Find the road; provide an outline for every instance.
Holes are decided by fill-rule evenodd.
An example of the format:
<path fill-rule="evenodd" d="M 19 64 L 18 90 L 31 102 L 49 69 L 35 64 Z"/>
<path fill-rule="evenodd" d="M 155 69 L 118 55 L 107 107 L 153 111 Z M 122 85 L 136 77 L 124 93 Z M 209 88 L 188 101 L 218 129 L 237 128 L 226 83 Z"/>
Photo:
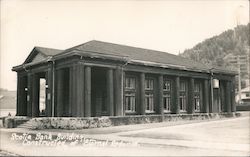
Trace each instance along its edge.
<path fill-rule="evenodd" d="M 70 155 L 73 156 L 82 155 L 90 156 L 94 155 L 103 156 L 152 156 L 213 156 L 250 156 L 250 119 L 249 116 L 234 118 L 212 121 L 208 121 L 177 125 L 173 126 L 165 126 L 164 123 L 154 124 L 149 124 L 133 127 L 141 129 L 130 129 L 134 126 L 125 126 L 87 130 L 69 131 L 59 131 L 66 135 L 70 135 L 66 133 L 72 133 L 82 135 L 86 138 L 102 141 L 108 140 L 111 141 L 119 141 L 130 142 L 126 145 L 99 145 L 96 143 L 92 145 L 82 145 L 82 143 L 74 145 L 68 141 L 66 145 L 53 147 L 29 145 L 29 146 L 24 145 L 21 141 L 17 142 L 17 141 L 10 140 L 13 133 L 24 132 L 31 134 L 33 137 L 38 132 L 46 134 L 51 133 L 49 134 L 55 135 L 51 138 L 54 139 L 58 136 L 58 130 L 30 131 L 19 129 L 1 129 L 1 149 L 21 155 L 28 155 L 51 156 L 55 155 L 64 156 Z"/>

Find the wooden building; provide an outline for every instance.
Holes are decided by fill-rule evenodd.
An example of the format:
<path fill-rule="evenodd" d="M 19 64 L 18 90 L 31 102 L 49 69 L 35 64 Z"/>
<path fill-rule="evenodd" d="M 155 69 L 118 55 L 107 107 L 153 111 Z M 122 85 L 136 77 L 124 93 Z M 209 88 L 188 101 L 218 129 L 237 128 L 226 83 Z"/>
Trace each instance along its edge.
<path fill-rule="evenodd" d="M 234 88 L 236 72 L 225 69 L 226 68 L 210 67 L 203 64 L 178 56 L 163 52 L 156 51 L 109 43 L 98 41 L 89 41 L 89 42 L 64 50 L 59 50 L 47 48 L 35 47 L 22 65 L 14 66 L 12 70 L 17 72 L 17 115 L 33 117 L 43 116 L 54 117 L 87 117 L 110 116 L 142 115 L 149 114 L 174 114 L 185 113 L 189 114 L 198 113 L 235 112 L 235 95 Z M 42 113 L 39 108 L 40 84 L 41 78 L 46 80 L 45 90 L 46 88 L 45 109 Z"/>

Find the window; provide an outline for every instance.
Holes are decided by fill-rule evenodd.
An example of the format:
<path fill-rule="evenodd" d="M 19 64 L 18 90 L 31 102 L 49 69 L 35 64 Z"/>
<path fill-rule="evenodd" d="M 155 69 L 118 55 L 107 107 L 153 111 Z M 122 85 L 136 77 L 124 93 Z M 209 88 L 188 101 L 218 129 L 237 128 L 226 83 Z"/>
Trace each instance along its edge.
<path fill-rule="evenodd" d="M 125 78 L 125 112 L 136 112 L 136 79 L 135 77 L 131 77 L 129 76 Z"/>
<path fill-rule="evenodd" d="M 133 77 L 127 77 L 125 80 L 125 88 L 128 89 L 135 89 L 135 78 Z"/>
<path fill-rule="evenodd" d="M 194 87 L 194 102 L 195 106 L 194 104 L 195 110 L 195 112 L 200 112 L 201 110 L 201 90 L 202 92 L 201 88 L 202 86 L 200 82 L 195 82 Z"/>
<path fill-rule="evenodd" d="M 154 80 L 150 78 L 146 78 L 145 81 L 145 99 L 146 111 L 149 112 L 154 112 Z"/>
<path fill-rule="evenodd" d="M 164 112 L 165 111 L 170 111 L 171 105 L 171 98 L 170 94 L 164 94 L 163 97 Z"/>
<path fill-rule="evenodd" d="M 179 95 L 180 103 L 180 111 L 185 112 L 186 111 L 187 101 L 187 85 L 186 81 L 180 81 L 180 97 Z"/>
<path fill-rule="evenodd" d="M 171 89 L 171 81 L 169 80 L 164 80 L 164 86 L 163 90 L 166 91 L 170 91 Z"/>
<path fill-rule="evenodd" d="M 154 99 L 153 94 L 146 94 L 145 96 L 146 110 L 149 111 L 154 111 Z"/>
<path fill-rule="evenodd" d="M 125 107 L 127 112 L 135 112 L 136 111 L 135 108 L 135 93 L 129 93 L 127 94 L 126 92 L 125 97 L 125 104 L 126 106 Z"/>
<path fill-rule="evenodd" d="M 163 104 L 164 112 L 170 112 L 171 108 L 171 102 L 172 104 L 171 97 L 171 80 L 165 79 L 164 78 L 163 87 Z"/>
<path fill-rule="evenodd" d="M 250 92 L 246 93 L 246 97 L 250 97 L 250 93 L 248 93 Z"/>
<path fill-rule="evenodd" d="M 145 90 L 153 90 L 153 84 L 154 80 L 152 79 L 146 79 L 145 82 Z"/>

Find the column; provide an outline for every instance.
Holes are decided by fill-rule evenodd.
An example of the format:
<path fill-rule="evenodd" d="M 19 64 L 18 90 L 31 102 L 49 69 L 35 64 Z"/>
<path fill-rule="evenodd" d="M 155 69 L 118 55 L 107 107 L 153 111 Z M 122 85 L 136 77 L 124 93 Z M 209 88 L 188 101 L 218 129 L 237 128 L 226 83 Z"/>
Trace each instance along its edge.
<path fill-rule="evenodd" d="M 87 66 L 85 68 L 85 117 L 91 117 L 91 67 Z"/>
<path fill-rule="evenodd" d="M 108 69 L 107 72 L 107 105 L 108 111 L 110 116 L 114 116 L 114 92 L 113 77 L 113 69 Z"/>
<path fill-rule="evenodd" d="M 231 112 L 231 88 L 230 81 L 226 81 L 226 90 L 225 94 L 226 92 L 225 96 L 226 95 L 225 99 L 226 105 L 226 110 L 227 112 Z"/>
<path fill-rule="evenodd" d="M 78 77 L 76 79 L 76 103 L 77 111 L 76 113 L 78 117 L 84 117 L 84 66 L 82 64 L 78 64 L 77 67 L 76 71 L 76 75 L 74 76 Z"/>
<path fill-rule="evenodd" d="M 17 75 L 18 79 L 17 77 L 17 96 L 16 107 L 17 111 L 16 115 L 19 116 L 26 116 L 27 114 L 27 94 L 25 90 L 25 89 L 27 86 L 27 81 L 26 76 L 20 76 L 19 72 Z"/>
<path fill-rule="evenodd" d="M 205 79 L 204 82 L 203 88 L 204 86 L 203 95 L 203 112 L 205 113 L 209 113 L 209 83 L 207 79 Z"/>
<path fill-rule="evenodd" d="M 232 107 L 230 108 L 232 108 L 232 112 L 236 112 L 236 108 L 235 97 L 235 80 L 233 79 L 231 83 L 231 103 Z"/>
<path fill-rule="evenodd" d="M 190 78 L 189 81 L 189 85 L 188 96 L 189 94 L 188 103 L 188 109 L 187 107 L 188 111 L 186 111 L 190 114 L 193 114 L 195 109 L 194 104 L 195 106 L 194 101 L 194 78 Z"/>
<path fill-rule="evenodd" d="M 33 92 L 32 96 L 33 94 L 32 105 L 32 117 L 38 117 L 39 115 L 39 91 L 40 93 L 39 89 L 40 83 L 39 78 L 35 73 L 32 80 L 33 80 L 32 84 L 33 82 L 32 94 Z"/>
<path fill-rule="evenodd" d="M 159 103 L 158 109 L 158 113 L 162 115 L 164 114 L 163 99 L 163 85 L 164 87 L 163 82 L 163 75 L 159 75 L 158 78 L 158 92 L 159 90 L 158 97 L 158 105 Z"/>
<path fill-rule="evenodd" d="M 56 74 L 57 80 L 56 78 L 57 82 L 55 83 L 57 83 L 56 98 L 57 96 L 56 101 L 57 99 L 56 103 L 57 101 L 56 105 L 57 107 L 56 106 L 57 110 L 56 108 L 57 113 L 56 116 L 58 117 L 63 116 L 64 100 L 63 102 L 64 97 L 63 92 L 65 90 L 64 87 L 64 83 L 63 85 L 64 81 L 63 82 L 64 78 L 64 73 L 63 69 L 58 69 L 60 70 L 57 70 Z"/>
<path fill-rule="evenodd" d="M 52 77 L 53 73 L 52 75 L 52 70 L 50 67 L 46 73 L 46 86 L 47 84 L 46 93 L 46 110 L 45 108 L 46 115 L 47 117 L 51 117 L 52 115 L 52 86 L 53 82 Z"/>
<path fill-rule="evenodd" d="M 68 112 L 68 116 L 74 116 L 73 113 L 75 101 L 73 100 L 75 100 L 74 97 L 75 93 L 74 91 L 75 85 L 75 81 L 74 77 L 75 79 L 74 75 L 75 67 L 73 66 L 74 67 L 70 67 L 69 70 L 69 101 Z"/>
<path fill-rule="evenodd" d="M 114 98 L 115 104 L 114 108 L 115 110 L 115 116 L 122 116 L 124 115 L 123 111 L 124 113 L 123 106 L 123 80 L 124 76 L 125 76 L 122 68 L 121 67 L 117 67 L 115 70 L 115 75 L 114 79 L 115 77 L 114 83 L 115 89 L 114 87 L 115 93 L 114 92 L 115 96 L 115 100 Z"/>
<path fill-rule="evenodd" d="M 146 110 L 145 101 L 145 75 L 146 74 L 142 73 L 140 75 L 140 111 L 141 115 L 145 115 L 145 108 Z"/>
<path fill-rule="evenodd" d="M 179 98 L 180 94 L 179 92 L 180 84 L 180 77 L 178 76 L 176 76 L 174 84 L 174 90 L 175 88 L 174 93 L 174 98 L 173 107 L 171 107 L 172 111 L 172 113 L 174 113 L 179 114 L 180 112 L 180 102 Z"/>
<path fill-rule="evenodd" d="M 33 99 L 32 94 L 32 81 L 33 81 L 32 77 L 33 77 L 31 73 L 28 73 L 27 83 L 27 87 L 28 91 L 27 92 L 27 116 L 30 117 L 32 116 L 32 97 Z"/>
<path fill-rule="evenodd" d="M 84 115 L 84 66 L 81 64 L 79 63 L 70 68 L 70 95 L 70 106 L 71 116 L 78 117 L 83 117 Z"/>

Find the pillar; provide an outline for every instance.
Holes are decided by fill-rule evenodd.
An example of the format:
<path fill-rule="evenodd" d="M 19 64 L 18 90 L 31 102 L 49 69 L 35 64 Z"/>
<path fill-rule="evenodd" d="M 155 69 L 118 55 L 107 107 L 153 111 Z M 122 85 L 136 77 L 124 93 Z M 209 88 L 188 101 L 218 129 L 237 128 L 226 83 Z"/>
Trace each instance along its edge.
<path fill-rule="evenodd" d="M 20 76 L 19 72 L 18 74 L 17 79 L 17 95 L 16 108 L 17 110 L 16 115 L 19 116 L 26 116 L 27 114 L 27 94 L 25 90 L 25 89 L 27 85 L 27 81 L 25 76 Z"/>
<path fill-rule="evenodd" d="M 59 69 L 56 73 L 57 80 L 56 84 L 57 82 L 56 98 L 57 96 L 56 101 L 57 99 L 56 103 L 57 101 L 56 106 L 57 106 L 56 109 L 57 114 L 55 115 L 58 117 L 63 116 L 64 104 L 64 100 L 63 102 L 64 97 L 63 92 L 65 90 L 64 87 L 64 83 L 63 85 L 64 81 L 63 82 L 64 78 L 64 74 L 63 71 L 64 73 L 63 69 Z"/>
<path fill-rule="evenodd" d="M 188 105 L 187 110 L 188 108 L 187 112 L 190 114 L 193 114 L 195 110 L 194 97 L 194 78 L 190 78 L 189 81 L 189 88 L 188 93 L 189 97 L 188 100 Z"/>
<path fill-rule="evenodd" d="M 231 88 L 230 81 L 226 81 L 226 90 L 225 94 L 226 92 L 225 96 L 226 94 L 225 98 L 226 106 L 226 110 L 227 112 L 231 112 Z"/>
<path fill-rule="evenodd" d="M 231 83 L 231 103 L 232 107 L 230 108 L 232 108 L 232 112 L 236 112 L 236 108 L 235 97 L 235 82 L 234 77 Z"/>
<path fill-rule="evenodd" d="M 39 96 L 40 90 L 39 92 L 40 82 L 39 78 L 35 73 L 32 80 L 33 85 L 32 88 L 32 97 L 33 95 L 32 102 L 32 117 L 38 117 L 39 115 Z"/>
<path fill-rule="evenodd" d="M 145 75 L 146 74 L 142 73 L 140 75 L 140 111 L 141 115 L 145 115 L 145 107 L 146 109 L 145 102 Z"/>
<path fill-rule="evenodd" d="M 52 111 L 52 90 L 53 78 L 52 80 L 53 74 L 52 74 L 53 72 L 51 68 L 50 67 L 46 73 L 46 86 L 47 84 L 46 92 L 46 106 L 45 113 L 47 117 L 52 117 L 52 115 L 55 115 L 51 113 L 55 110 L 53 109 Z"/>
<path fill-rule="evenodd" d="M 84 115 L 84 66 L 80 63 L 73 65 L 70 69 L 69 75 L 70 75 L 70 95 L 69 93 L 70 101 L 69 106 L 71 114 L 69 115 L 76 117 L 83 117 Z"/>
<path fill-rule="evenodd" d="M 85 69 L 85 93 L 84 91 L 85 95 L 85 117 L 91 117 L 91 68 L 90 66 L 86 66 Z"/>
<path fill-rule="evenodd" d="M 180 94 L 179 92 L 180 84 L 180 77 L 178 76 L 175 77 L 174 86 L 174 97 L 173 106 L 171 107 L 172 111 L 170 112 L 178 114 L 180 113 L 180 102 L 179 98 Z"/>
<path fill-rule="evenodd" d="M 158 109 L 158 113 L 162 115 L 164 114 L 163 99 L 163 85 L 164 87 L 163 82 L 163 75 L 159 75 L 158 78 L 158 93 L 159 91 L 158 96 L 158 106 L 159 104 Z"/>
<path fill-rule="evenodd" d="M 122 116 L 124 115 L 123 104 L 123 83 L 124 73 L 122 68 L 121 67 L 117 67 L 115 70 L 114 85 L 115 86 L 114 90 L 115 100 L 114 98 L 115 103 L 114 108 L 115 112 L 115 116 Z"/>
<path fill-rule="evenodd" d="M 78 77 L 76 79 L 76 103 L 77 111 L 76 113 L 78 117 L 84 117 L 84 66 L 82 64 L 78 64 L 77 67 L 76 71 L 76 75 L 74 76 Z"/>
<path fill-rule="evenodd" d="M 106 78 L 107 82 L 107 104 L 108 112 L 110 116 L 114 116 L 114 92 L 113 77 L 113 69 L 108 69 L 107 72 L 107 80 Z"/>
<path fill-rule="evenodd" d="M 205 79 L 203 83 L 204 83 L 203 88 L 204 86 L 203 93 L 203 112 L 205 113 L 209 113 L 209 83 L 207 79 Z"/>
<path fill-rule="evenodd" d="M 33 78 L 32 80 L 33 75 L 30 73 L 28 73 L 27 82 L 27 91 L 28 89 L 27 94 L 27 116 L 30 117 L 32 116 L 32 97 L 33 99 L 32 94 L 32 84 Z"/>

